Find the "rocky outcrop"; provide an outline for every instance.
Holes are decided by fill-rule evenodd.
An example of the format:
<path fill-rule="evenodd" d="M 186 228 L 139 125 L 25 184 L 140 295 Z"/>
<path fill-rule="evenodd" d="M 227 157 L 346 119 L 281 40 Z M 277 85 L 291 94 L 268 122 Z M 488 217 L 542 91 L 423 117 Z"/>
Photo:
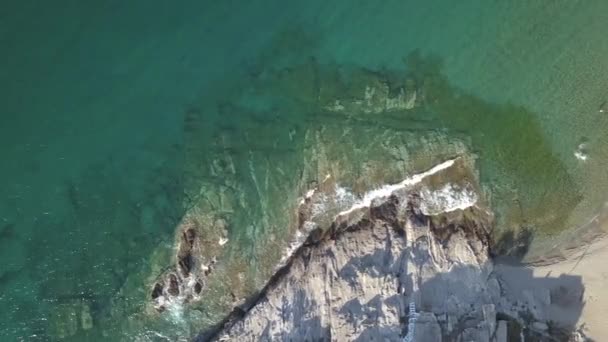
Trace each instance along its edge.
<path fill-rule="evenodd" d="M 231 90 L 220 103 L 202 103 L 187 111 L 184 122 L 185 144 L 188 148 L 185 163 L 186 212 L 178 224 L 172 261 L 162 264 L 164 271 L 155 269 L 147 282 L 146 295 L 153 318 L 194 317 L 195 324 L 188 331 L 209 330 L 231 311 L 246 312 L 267 294 L 268 284 L 279 284 L 286 273 L 274 273 L 278 268 L 291 275 L 292 252 L 308 238 L 308 248 L 324 248 L 327 239 L 339 241 L 358 229 L 335 231 L 336 219 L 353 216 L 351 224 L 366 219 L 374 227 L 386 218 L 371 217 L 368 192 L 457 155 L 472 157 L 470 151 L 480 151 L 479 163 L 486 174 L 483 191 L 473 174 L 474 167 L 457 162 L 448 172 L 427 177 L 423 185 L 395 184 L 400 205 L 408 204 L 410 214 L 393 225 L 403 227 L 406 223 L 425 231 L 428 247 L 433 250 L 431 268 L 418 264 L 425 276 L 441 278 L 459 269 L 476 269 L 488 278 L 482 281 L 495 284 L 490 278 L 492 266 L 487 254 L 489 239 L 465 229 L 461 240 L 452 242 L 451 226 L 466 225 L 487 214 L 483 193 L 492 200 L 499 222 L 492 236 L 503 241 L 495 251 L 518 256 L 527 253 L 530 239 L 522 225 L 541 231 L 546 227 L 558 230 L 578 200 L 578 194 L 563 167 L 540 138 L 534 115 L 521 108 L 487 103 L 450 86 L 436 61 L 415 54 L 406 60 L 407 72 L 366 70 L 355 67 L 345 68 L 320 64 L 313 57 L 289 68 L 273 67 L 253 75 L 250 83 Z M 395 242 L 402 259 L 412 257 L 418 234 L 390 235 L 384 237 Z M 480 244 L 473 265 L 461 254 Z M 436 308 L 431 311 L 440 325 L 447 308 Z M 359 251 L 347 252 L 347 245 L 342 255 L 343 260 L 357 257 Z M 516 232 L 513 239 L 504 238 L 504 230 Z M 421 278 L 419 274 L 409 270 L 411 280 Z M 521 135 L 535 140 L 511 139 Z M 417 311 L 425 309 L 415 300 Z M 413 292 L 423 296 L 422 288 Z"/>
<path fill-rule="evenodd" d="M 551 335 L 560 332 L 559 340 L 571 338 L 570 334 L 556 328 L 553 322 L 542 321 L 534 301 L 518 302 L 512 297 L 505 296 L 502 280 L 493 272 L 494 266 L 489 254 L 492 217 L 480 200 L 454 202 L 456 194 L 475 186 L 473 178 L 461 178 L 456 184 L 437 181 L 464 174 L 455 170 L 464 167 L 460 162 L 445 172 L 428 173 L 417 182 L 403 183 L 387 196 L 380 196 L 371 200 L 369 206 L 357 205 L 336 215 L 328 227 L 310 216 L 315 203 L 323 194 L 313 193 L 303 201 L 300 213 L 301 227 L 308 227 L 309 237 L 255 299 L 237 308 L 217 331 L 200 335 L 198 340 L 235 341 L 368 341 L 372 340 L 395 341 L 505 341 L 519 340 L 521 336 L 533 336 L 539 340 L 551 340 Z M 445 195 L 446 187 L 453 189 L 453 197 Z"/>
<path fill-rule="evenodd" d="M 211 270 L 209 266 L 202 265 L 199 258 L 197 258 L 197 250 L 201 248 L 197 230 L 191 227 L 182 230 L 180 240 L 178 245 L 177 260 L 177 265 L 166 270 L 155 283 L 151 293 L 151 297 L 154 303 L 154 307 L 159 311 L 163 311 L 173 302 L 186 302 L 198 298 L 203 288 L 204 284 L 201 273 L 207 275 Z"/>

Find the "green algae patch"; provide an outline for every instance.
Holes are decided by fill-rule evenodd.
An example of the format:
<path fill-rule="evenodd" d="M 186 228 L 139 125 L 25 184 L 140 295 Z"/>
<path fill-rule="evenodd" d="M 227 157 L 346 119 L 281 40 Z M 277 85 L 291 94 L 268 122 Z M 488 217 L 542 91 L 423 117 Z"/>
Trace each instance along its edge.
<path fill-rule="evenodd" d="M 451 86 L 442 74 L 440 61 L 432 58 L 424 58 L 416 52 L 406 59 L 406 64 L 411 75 L 420 85 L 426 107 L 437 119 L 438 124 L 450 131 L 461 132 L 470 137 L 473 150 L 479 154 L 479 163 L 482 174 L 482 179 L 491 190 L 493 201 L 499 215 L 499 222 L 507 226 L 498 226 L 500 230 L 518 229 L 523 226 L 532 227 L 536 233 L 553 234 L 568 228 L 564 225 L 571 212 L 582 198 L 580 190 L 562 162 L 554 153 L 545 137 L 536 115 L 523 107 L 511 104 L 493 104 Z"/>

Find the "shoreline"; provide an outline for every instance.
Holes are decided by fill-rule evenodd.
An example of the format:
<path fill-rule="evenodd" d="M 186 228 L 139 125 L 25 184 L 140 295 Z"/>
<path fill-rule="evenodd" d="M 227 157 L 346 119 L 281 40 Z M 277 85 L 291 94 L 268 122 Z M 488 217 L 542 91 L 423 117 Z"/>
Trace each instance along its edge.
<path fill-rule="evenodd" d="M 581 298 L 583 302 L 582 312 L 576 324 L 583 327 L 584 333 L 591 338 L 600 341 L 608 339 L 608 327 L 605 323 L 605 319 L 608 315 L 608 272 L 605 268 L 606 260 L 608 260 L 608 237 L 606 233 L 608 229 L 608 211 L 605 205 L 599 214 L 594 217 L 588 224 L 583 227 L 584 231 L 580 241 L 567 244 L 561 252 L 563 259 L 559 260 L 553 259 L 541 264 L 530 265 L 534 275 L 540 277 L 562 274 L 581 278 L 584 291 Z M 560 314 L 556 317 L 568 320 L 567 315 Z M 560 286 L 568 287 L 565 283 Z"/>

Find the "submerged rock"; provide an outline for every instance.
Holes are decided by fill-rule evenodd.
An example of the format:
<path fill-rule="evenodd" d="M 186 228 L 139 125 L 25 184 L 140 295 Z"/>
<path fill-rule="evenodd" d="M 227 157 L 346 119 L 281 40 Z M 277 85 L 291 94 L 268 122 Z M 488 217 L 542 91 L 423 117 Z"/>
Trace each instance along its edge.
<path fill-rule="evenodd" d="M 365 77 L 359 77 L 359 82 L 360 89 L 354 86 L 348 91 L 350 98 L 340 99 L 334 99 L 328 104 L 324 108 L 329 111 L 334 112 L 344 112 L 350 115 L 367 114 L 377 114 L 395 111 L 412 110 L 419 104 L 419 100 L 417 96 L 417 90 L 414 83 L 408 82 L 406 86 L 393 89 L 376 74 L 371 72 L 363 73 Z"/>
<path fill-rule="evenodd" d="M 90 330 L 93 326 L 93 318 L 91 312 L 90 304 L 84 300 L 71 300 L 71 301 L 58 305 L 57 308 L 52 315 L 48 318 L 49 326 L 48 332 L 51 337 L 58 339 L 63 339 L 71 337 L 83 331 Z"/>

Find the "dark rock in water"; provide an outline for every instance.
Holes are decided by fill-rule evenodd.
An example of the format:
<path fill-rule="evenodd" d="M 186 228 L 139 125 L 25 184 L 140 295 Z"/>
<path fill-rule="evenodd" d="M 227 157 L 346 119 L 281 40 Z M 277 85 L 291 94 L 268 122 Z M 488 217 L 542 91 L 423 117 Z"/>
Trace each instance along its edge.
<path fill-rule="evenodd" d="M 168 293 L 173 296 L 178 296 L 179 294 L 179 287 L 178 283 L 177 276 L 173 274 L 172 274 L 170 275 L 169 276 L 169 284 Z"/>
<path fill-rule="evenodd" d="M 208 275 L 211 271 L 211 267 L 203 265 L 200 259 L 200 239 L 199 235 L 195 229 L 191 227 L 187 227 L 181 231 L 178 237 L 178 245 L 175 265 L 165 270 L 158 278 L 152 287 L 150 296 L 154 306 L 159 311 L 163 311 L 170 302 L 179 301 L 184 303 L 192 301 L 200 296 L 204 289 L 205 283 L 202 277 Z M 209 263 L 212 266 L 213 262 Z"/>
<path fill-rule="evenodd" d="M 200 294 L 202 290 L 202 285 L 201 283 L 197 281 L 194 288 L 195 293 Z"/>
<path fill-rule="evenodd" d="M 188 252 L 187 254 L 179 256 L 179 260 L 178 264 L 184 276 L 187 276 L 190 272 L 194 264 L 192 255 Z"/>
<path fill-rule="evenodd" d="M 194 245 L 195 240 L 196 236 L 196 232 L 194 229 L 190 228 L 188 229 L 186 229 L 183 234 L 183 240 L 187 246 L 191 249 Z"/>
<path fill-rule="evenodd" d="M 196 237 L 196 232 L 193 228 L 188 228 L 182 233 L 181 242 L 179 246 L 178 259 L 178 265 L 182 272 L 183 276 L 188 276 L 194 266 L 194 262 L 192 254 L 192 250 L 194 246 Z"/>
<path fill-rule="evenodd" d="M 151 296 L 152 299 L 156 299 L 162 295 L 163 291 L 163 286 L 159 283 L 155 283 L 154 287 L 152 291 Z"/>

